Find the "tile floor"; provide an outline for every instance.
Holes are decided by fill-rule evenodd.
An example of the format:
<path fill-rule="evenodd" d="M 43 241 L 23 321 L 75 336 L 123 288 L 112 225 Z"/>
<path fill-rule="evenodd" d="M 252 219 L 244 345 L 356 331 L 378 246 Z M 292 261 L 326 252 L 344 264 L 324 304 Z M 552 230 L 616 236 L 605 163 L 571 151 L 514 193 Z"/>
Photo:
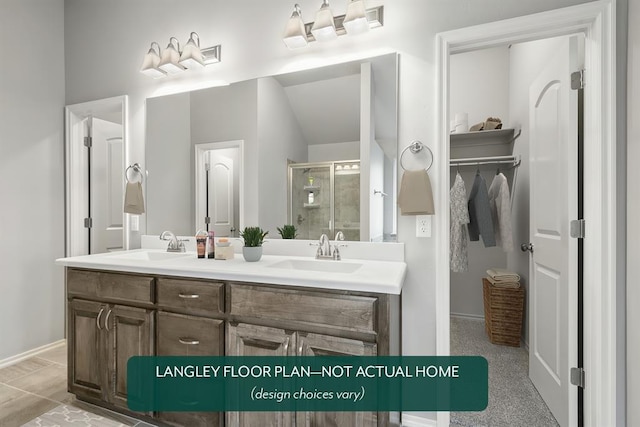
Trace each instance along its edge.
<path fill-rule="evenodd" d="M 0 369 L 0 427 L 39 426 L 102 426 L 107 427 L 118 426 L 141 427 L 150 425 L 77 400 L 73 395 L 67 392 L 67 365 L 66 346 L 61 346 L 13 365 Z"/>

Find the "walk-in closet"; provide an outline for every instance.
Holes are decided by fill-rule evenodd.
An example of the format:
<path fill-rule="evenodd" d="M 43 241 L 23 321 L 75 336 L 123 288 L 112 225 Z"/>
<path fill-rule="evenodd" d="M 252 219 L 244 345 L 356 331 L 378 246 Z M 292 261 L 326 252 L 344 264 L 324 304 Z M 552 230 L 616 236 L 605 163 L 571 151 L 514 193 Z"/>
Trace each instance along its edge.
<path fill-rule="evenodd" d="M 538 276 L 537 289 L 531 289 L 530 270 L 537 273 L 533 256 L 532 217 L 540 218 L 539 208 L 531 205 L 544 186 L 553 190 L 554 170 L 545 166 L 548 162 L 544 155 L 554 149 L 550 141 L 567 135 L 544 134 L 560 128 L 561 114 L 544 113 L 562 107 L 560 93 L 565 88 L 552 82 L 538 90 L 537 85 L 555 60 L 563 64 L 569 60 L 562 53 L 569 52 L 573 62 L 580 60 L 580 41 L 563 37 L 455 54 L 450 57 L 450 251 L 450 347 L 452 355 L 481 355 L 489 362 L 489 406 L 483 412 L 452 412 L 451 426 L 557 426 L 553 405 L 545 401 L 545 393 L 536 383 L 536 367 L 531 365 L 529 349 L 532 338 L 529 331 L 546 324 L 540 320 L 530 329 L 531 304 L 544 301 Z M 548 218 L 554 218 L 556 205 L 548 205 Z M 553 318 L 553 326 L 562 325 L 561 319 Z M 538 107 L 544 102 L 552 104 L 544 110 Z"/>

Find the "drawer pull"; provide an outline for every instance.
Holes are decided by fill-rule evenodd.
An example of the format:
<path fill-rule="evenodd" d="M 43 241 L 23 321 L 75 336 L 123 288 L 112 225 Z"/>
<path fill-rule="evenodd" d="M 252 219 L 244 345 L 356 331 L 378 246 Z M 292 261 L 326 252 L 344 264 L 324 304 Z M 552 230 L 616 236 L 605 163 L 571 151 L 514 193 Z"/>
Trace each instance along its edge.
<path fill-rule="evenodd" d="M 190 338 L 179 338 L 179 342 L 182 344 L 187 345 L 199 345 L 200 343 L 200 341 L 196 339 Z"/>
<path fill-rule="evenodd" d="M 112 310 L 109 310 L 106 316 L 104 324 L 105 324 L 105 329 L 108 331 L 110 331 L 109 326 L 109 318 L 112 312 Z"/>
<path fill-rule="evenodd" d="M 196 299 L 200 297 L 198 294 L 187 294 L 179 293 L 179 297 L 185 299 Z"/>

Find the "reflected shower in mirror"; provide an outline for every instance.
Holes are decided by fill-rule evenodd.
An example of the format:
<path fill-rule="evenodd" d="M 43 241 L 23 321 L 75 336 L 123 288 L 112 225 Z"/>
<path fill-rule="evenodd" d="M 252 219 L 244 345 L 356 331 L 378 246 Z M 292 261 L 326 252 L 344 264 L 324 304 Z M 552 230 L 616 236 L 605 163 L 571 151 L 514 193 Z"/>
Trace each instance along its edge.
<path fill-rule="evenodd" d="M 336 232 L 343 231 L 347 240 L 394 241 L 396 232 L 397 120 L 397 53 L 388 55 L 314 69 L 239 82 L 230 85 L 147 99 L 146 167 L 148 171 L 147 194 L 147 234 L 155 234 L 167 229 L 190 236 L 198 229 L 214 229 L 217 235 L 232 235 L 244 227 L 258 225 L 270 232 L 269 237 L 278 238 L 277 228 L 291 223 L 298 228 L 298 238 L 316 240 L 324 233 L 333 239 Z M 241 146 L 233 160 L 226 150 L 235 142 Z M 305 168 L 310 170 L 315 184 L 310 184 Z"/>

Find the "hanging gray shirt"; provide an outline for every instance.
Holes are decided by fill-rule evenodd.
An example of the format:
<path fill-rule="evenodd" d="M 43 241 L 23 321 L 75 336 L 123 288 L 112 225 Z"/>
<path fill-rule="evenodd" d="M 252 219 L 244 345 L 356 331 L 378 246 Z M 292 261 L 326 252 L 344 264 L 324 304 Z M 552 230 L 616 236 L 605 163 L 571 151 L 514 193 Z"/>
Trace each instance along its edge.
<path fill-rule="evenodd" d="M 496 246 L 496 242 L 486 182 L 479 172 L 476 175 L 469 198 L 468 206 L 470 221 L 468 226 L 469 232 L 469 237 L 471 241 L 478 241 L 481 234 L 485 247 L 492 247 Z"/>

